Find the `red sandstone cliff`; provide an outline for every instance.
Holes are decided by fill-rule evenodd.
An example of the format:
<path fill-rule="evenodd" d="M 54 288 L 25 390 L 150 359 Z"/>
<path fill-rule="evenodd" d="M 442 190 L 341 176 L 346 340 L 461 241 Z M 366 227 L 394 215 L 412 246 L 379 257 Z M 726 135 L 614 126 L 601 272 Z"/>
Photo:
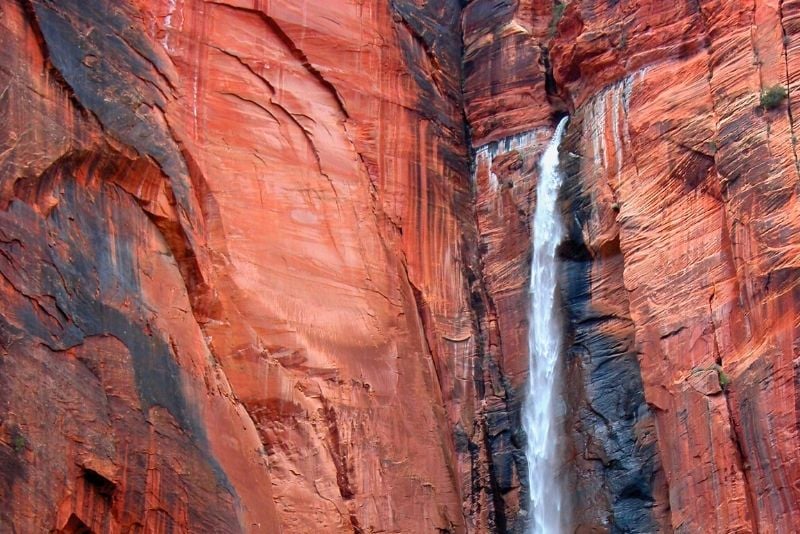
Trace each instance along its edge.
<path fill-rule="evenodd" d="M 0 281 L 3 285 L 3 523 L 20 531 L 75 530 L 80 524 L 94 531 L 291 532 L 464 530 L 464 518 L 447 405 L 473 397 L 456 386 L 472 368 L 472 324 L 464 278 L 462 234 L 470 222 L 468 169 L 459 104 L 458 11 L 398 14 L 369 4 L 222 1 L 98 2 L 3 2 L 3 128 Z M 430 31 L 448 44 L 435 59 L 423 49 L 412 25 L 432 23 L 436 16 L 453 23 Z M 435 100 L 421 98 L 421 83 L 429 83 Z"/>
<path fill-rule="evenodd" d="M 562 293 L 573 343 L 565 356 L 566 425 L 573 438 L 564 473 L 573 495 L 573 517 L 579 530 L 714 532 L 795 532 L 799 527 L 797 363 L 798 353 L 798 168 L 793 121 L 795 117 L 800 3 L 788 1 L 700 1 L 675 2 L 573 1 L 553 11 L 542 2 L 510 3 L 499 9 L 488 3 L 472 3 L 465 9 L 465 104 L 477 144 L 498 141 L 477 152 L 478 205 L 488 286 L 507 316 L 518 322 L 526 285 L 525 271 L 505 252 L 524 235 L 527 201 L 536 172 L 531 162 L 552 122 L 543 110 L 567 110 L 572 117 L 562 150 L 562 164 L 568 175 L 562 202 L 570 233 L 563 249 Z M 789 99 L 770 110 L 760 105 L 760 93 L 777 84 L 789 89 Z M 513 328 L 500 329 L 504 342 L 523 343 Z M 486 38 L 482 8 L 492 13 L 491 38 Z M 520 367 L 506 367 L 515 385 L 524 381 Z M 512 65 L 513 74 L 497 79 L 497 73 Z M 471 11 L 475 13 L 474 35 L 469 35 Z M 521 91 L 532 91 L 532 99 L 519 98 Z"/>
<path fill-rule="evenodd" d="M 525 523 L 524 457 L 519 426 L 519 393 L 526 376 L 528 258 L 537 160 L 559 112 L 572 115 L 561 158 L 567 176 L 562 205 L 570 231 L 562 250 L 562 295 L 569 336 L 565 358 L 565 475 L 576 531 L 792 532 L 800 528 L 796 364 L 798 340 L 798 171 L 792 119 L 796 101 L 800 4 L 791 0 L 570 1 L 563 11 L 548 0 L 393 1 L 5 0 L 0 5 L 0 278 L 3 303 L 0 319 L 0 526 L 16 532 L 521 532 Z M 790 87 L 790 99 L 771 111 L 759 109 L 759 92 L 775 83 Z"/>

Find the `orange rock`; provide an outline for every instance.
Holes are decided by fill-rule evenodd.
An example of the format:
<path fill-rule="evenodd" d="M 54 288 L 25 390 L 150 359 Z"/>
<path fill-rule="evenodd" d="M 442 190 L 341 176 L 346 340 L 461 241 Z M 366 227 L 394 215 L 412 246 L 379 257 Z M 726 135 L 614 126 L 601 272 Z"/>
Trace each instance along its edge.
<path fill-rule="evenodd" d="M 454 368 L 470 383 L 473 330 L 461 260 L 462 219 L 470 224 L 466 151 L 460 126 L 459 47 L 450 34 L 427 36 L 425 12 L 391 13 L 388 8 L 318 2 L 314 7 L 296 4 L 182 1 L 109 3 L 100 1 L 54 4 L 36 1 L 4 6 L 4 71 L 9 140 L 3 146 L 4 346 L 9 414 L 5 419 L 7 521 L 23 530 L 126 530 L 140 524 L 145 530 L 302 532 L 463 530 L 465 525 L 450 422 L 470 393 L 454 393 Z M 434 76 L 440 102 L 423 101 L 415 77 Z M 413 71 L 407 62 L 419 54 L 448 69 Z M 12 363 L 28 354 L 36 347 L 41 370 Z M 38 383 L 37 403 L 24 404 L 26 385 Z M 97 436 L 98 443 L 66 429 L 64 421 Z M 99 396 L 85 401 L 71 400 L 70 388 Z M 90 506 L 82 495 L 92 493 L 100 504 Z M 456 10 L 449 30 L 458 35 Z M 65 249 L 54 258 L 47 245 Z M 33 266 L 53 264 L 46 275 Z M 114 412 L 104 406 L 126 399 Z M 431 37 L 433 51 L 419 49 Z M 48 468 L 33 475 L 33 464 Z"/>
<path fill-rule="evenodd" d="M 599 3 L 573 3 L 565 11 L 551 54 L 556 82 L 568 95 L 584 132 L 569 149 L 582 156 L 578 179 L 590 199 L 593 215 L 581 225 L 589 250 L 598 255 L 610 237 L 618 233 L 622 270 L 608 275 L 625 279 L 646 398 L 653 409 L 669 495 L 669 509 L 661 527 L 697 532 L 796 531 L 800 495 L 790 481 L 798 478 L 798 465 L 790 451 L 797 448 L 792 382 L 797 320 L 793 294 L 797 279 L 796 258 L 797 203 L 793 192 L 798 163 L 793 149 L 791 117 L 785 103 L 772 112 L 759 109 L 759 92 L 774 84 L 786 84 L 790 70 L 787 49 L 792 43 L 791 9 L 779 10 L 776 2 L 762 1 L 749 6 L 736 2 L 676 3 L 604 6 Z M 697 370 L 719 366 L 719 381 L 726 383 L 722 396 L 708 371 L 700 384 Z"/>
<path fill-rule="evenodd" d="M 792 532 L 800 529 L 800 499 L 795 364 L 798 342 L 798 163 L 793 119 L 798 113 L 800 2 L 792 0 L 653 2 L 566 1 L 561 9 L 551 0 L 386 2 L 191 0 L 66 1 L 14 0 L 0 5 L 0 274 L 0 398 L 0 521 L 18 531 L 95 532 L 521 532 L 526 526 L 527 493 L 519 408 L 526 375 L 530 234 L 538 160 L 556 117 L 569 110 L 571 123 L 563 144 L 565 242 L 560 251 L 565 328 L 563 475 L 576 531 Z M 758 106 L 761 91 L 775 85 L 789 87 L 788 99 L 769 111 Z"/>

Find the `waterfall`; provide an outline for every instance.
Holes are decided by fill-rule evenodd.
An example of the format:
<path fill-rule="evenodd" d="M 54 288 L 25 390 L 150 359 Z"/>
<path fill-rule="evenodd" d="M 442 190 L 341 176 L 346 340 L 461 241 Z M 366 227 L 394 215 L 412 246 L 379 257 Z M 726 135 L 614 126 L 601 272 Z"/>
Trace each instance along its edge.
<path fill-rule="evenodd" d="M 554 411 L 559 392 L 556 381 L 556 367 L 561 348 L 561 326 L 555 308 L 555 297 L 557 278 L 556 250 L 562 238 L 563 229 L 557 205 L 557 198 L 562 179 L 558 166 L 559 160 L 558 148 L 568 119 L 564 117 L 559 124 L 540 161 L 540 170 L 533 227 L 533 252 L 531 268 L 529 323 L 529 376 L 527 393 L 522 409 L 522 423 L 527 436 L 526 452 L 530 495 L 530 532 L 537 534 L 558 534 L 562 531 L 561 508 L 562 503 L 561 492 L 557 482 L 558 454 Z"/>

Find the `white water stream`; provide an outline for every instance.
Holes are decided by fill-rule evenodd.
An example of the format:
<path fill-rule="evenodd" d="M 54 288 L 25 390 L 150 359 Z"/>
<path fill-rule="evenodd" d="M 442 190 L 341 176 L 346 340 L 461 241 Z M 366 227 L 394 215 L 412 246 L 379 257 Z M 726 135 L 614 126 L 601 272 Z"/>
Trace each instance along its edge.
<path fill-rule="evenodd" d="M 530 532 L 534 534 L 558 534 L 562 532 L 562 495 L 557 481 L 558 453 L 556 446 L 558 436 L 555 426 L 555 410 L 559 397 L 556 366 L 561 350 L 561 325 L 555 309 L 557 276 L 556 250 L 562 239 L 563 229 L 557 202 L 562 176 L 559 170 L 559 147 L 568 118 L 564 117 L 559 124 L 540 161 L 540 170 L 533 227 L 533 252 L 531 270 L 529 325 L 529 376 L 527 393 L 522 409 L 522 423 L 527 436 L 526 452 L 530 493 Z"/>

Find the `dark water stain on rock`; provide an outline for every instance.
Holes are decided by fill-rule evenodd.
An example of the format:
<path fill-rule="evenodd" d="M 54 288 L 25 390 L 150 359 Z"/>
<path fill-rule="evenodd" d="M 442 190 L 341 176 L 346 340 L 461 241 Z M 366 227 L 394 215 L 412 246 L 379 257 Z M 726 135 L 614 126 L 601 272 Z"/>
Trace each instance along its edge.
<path fill-rule="evenodd" d="M 634 328 L 627 311 L 627 295 L 622 284 L 622 259 L 618 241 L 613 239 L 602 247 L 602 251 L 591 251 L 584 239 L 584 228 L 589 225 L 595 206 L 583 182 L 585 178 L 581 174 L 581 158 L 572 156 L 579 146 L 580 122 L 574 119 L 562 147 L 562 169 L 565 175 L 561 198 L 566 234 L 559 252 L 562 260 L 560 282 L 565 323 L 564 393 L 566 405 L 565 425 L 567 443 L 565 486 L 571 489 L 570 505 L 576 528 L 595 528 L 611 532 L 644 533 L 660 530 L 652 510 L 663 478 L 659 476 L 661 468 L 653 426 L 653 417 L 645 400 L 640 368 L 633 344 Z M 605 275 L 615 278 L 606 283 L 618 284 L 619 290 L 606 297 L 593 295 L 592 274 L 601 262 L 606 262 Z M 599 298 L 618 298 L 620 302 L 595 302 Z"/>

